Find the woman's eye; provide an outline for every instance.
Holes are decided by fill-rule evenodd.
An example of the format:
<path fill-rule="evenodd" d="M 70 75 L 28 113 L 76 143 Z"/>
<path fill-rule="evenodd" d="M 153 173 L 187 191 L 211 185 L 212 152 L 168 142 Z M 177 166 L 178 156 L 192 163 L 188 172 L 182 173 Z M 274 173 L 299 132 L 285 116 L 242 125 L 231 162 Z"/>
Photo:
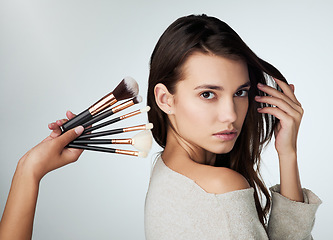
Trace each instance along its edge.
<path fill-rule="evenodd" d="M 201 93 L 201 96 L 206 99 L 210 99 L 214 98 L 215 94 L 214 96 L 214 93 L 210 92 L 205 92 Z"/>
<path fill-rule="evenodd" d="M 238 97 L 244 97 L 248 95 L 248 90 L 240 90 L 238 91 L 234 94 L 234 95 Z"/>

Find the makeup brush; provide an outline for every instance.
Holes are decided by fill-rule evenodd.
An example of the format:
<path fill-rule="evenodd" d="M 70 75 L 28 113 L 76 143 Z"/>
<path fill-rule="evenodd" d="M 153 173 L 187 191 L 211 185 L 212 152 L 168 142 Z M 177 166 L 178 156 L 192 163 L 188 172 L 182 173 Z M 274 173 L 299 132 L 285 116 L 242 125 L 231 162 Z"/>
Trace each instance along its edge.
<path fill-rule="evenodd" d="M 100 113 L 94 116 L 93 117 L 92 119 L 82 124 L 83 127 L 86 128 L 94 123 L 95 123 L 118 112 L 143 101 L 141 96 L 137 96 L 132 99 L 123 103 L 118 105 L 119 106 L 114 107 L 111 109 Z"/>
<path fill-rule="evenodd" d="M 113 91 L 102 98 L 86 110 L 82 112 L 75 117 L 64 124 L 63 124 L 61 128 L 62 132 L 65 132 L 90 120 L 93 116 L 114 104 L 118 101 L 123 100 L 137 96 L 139 90 L 137 82 L 131 77 L 127 77 L 123 79 Z"/>
<path fill-rule="evenodd" d="M 147 112 L 151 109 L 149 108 L 151 107 L 147 106 L 146 107 L 132 112 L 121 116 L 99 124 L 91 127 L 90 128 L 86 128 L 83 133 L 84 134 L 106 126 L 128 118 L 139 114 L 142 113 Z M 85 124 L 82 125 L 85 126 Z"/>
<path fill-rule="evenodd" d="M 75 140 L 70 143 L 82 145 L 89 144 L 130 144 L 138 150 L 141 151 L 147 152 L 151 149 L 152 143 L 152 138 L 151 131 L 149 130 L 144 130 L 131 138 L 125 139 L 95 139 L 79 140 Z"/>
<path fill-rule="evenodd" d="M 147 123 L 149 124 L 145 124 L 131 127 L 116 129 L 109 130 L 95 133 L 85 134 L 78 137 L 77 140 L 82 139 L 87 139 L 97 137 L 106 136 L 120 133 L 127 132 L 142 130 L 149 130 L 153 128 L 153 124 L 151 123 Z"/>
<path fill-rule="evenodd" d="M 145 158 L 148 154 L 145 152 L 135 151 L 118 149 L 101 147 L 93 146 L 82 145 L 76 144 L 69 144 L 68 147 L 72 148 L 76 148 L 80 149 L 96 151 L 110 153 L 122 154 L 134 156 Z"/>

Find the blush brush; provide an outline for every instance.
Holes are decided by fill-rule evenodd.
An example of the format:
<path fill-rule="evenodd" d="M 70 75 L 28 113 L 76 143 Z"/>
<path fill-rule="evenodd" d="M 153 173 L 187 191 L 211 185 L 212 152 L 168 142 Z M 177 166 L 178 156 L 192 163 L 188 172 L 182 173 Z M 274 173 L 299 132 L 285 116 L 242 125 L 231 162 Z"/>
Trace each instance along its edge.
<path fill-rule="evenodd" d="M 152 144 L 152 138 L 151 131 L 149 130 L 144 130 L 137 134 L 131 138 L 123 139 L 95 139 L 79 140 L 75 140 L 70 143 L 80 145 L 84 145 L 89 144 L 87 145 L 94 144 L 130 144 L 138 150 L 141 151 L 145 152 L 149 152 L 151 148 Z"/>
<path fill-rule="evenodd" d="M 63 124 L 61 128 L 62 132 L 65 132 L 75 127 L 83 124 L 93 118 L 93 116 L 101 112 L 114 104 L 119 101 L 134 97 L 137 95 L 139 90 L 137 82 L 131 77 L 127 77 L 123 79 L 113 91 L 102 98 L 86 110 L 82 112 L 75 117 L 64 124 Z"/>

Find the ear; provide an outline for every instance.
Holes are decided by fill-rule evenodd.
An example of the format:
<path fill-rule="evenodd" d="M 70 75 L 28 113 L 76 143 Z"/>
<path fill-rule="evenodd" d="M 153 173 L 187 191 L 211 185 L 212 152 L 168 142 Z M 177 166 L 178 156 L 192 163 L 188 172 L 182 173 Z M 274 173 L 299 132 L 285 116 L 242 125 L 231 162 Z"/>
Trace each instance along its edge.
<path fill-rule="evenodd" d="M 170 114 L 170 110 L 172 113 L 173 101 L 173 96 L 168 90 L 164 84 L 160 83 L 159 83 L 154 87 L 155 100 L 160 109 L 166 113 L 166 114 Z"/>

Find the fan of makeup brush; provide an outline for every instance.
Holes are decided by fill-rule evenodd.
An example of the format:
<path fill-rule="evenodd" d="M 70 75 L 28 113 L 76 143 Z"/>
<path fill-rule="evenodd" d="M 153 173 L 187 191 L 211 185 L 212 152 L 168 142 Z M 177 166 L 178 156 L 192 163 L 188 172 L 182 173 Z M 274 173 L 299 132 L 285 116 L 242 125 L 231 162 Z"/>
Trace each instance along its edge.
<path fill-rule="evenodd" d="M 101 123 L 99 122 L 114 114 L 141 102 L 143 97 L 137 96 L 138 90 L 138 86 L 133 78 L 127 77 L 121 81 L 114 91 L 104 97 L 89 108 L 72 119 L 62 126 L 63 133 L 64 132 L 76 126 L 82 125 L 85 129 L 81 136 L 80 136 L 68 145 L 68 147 L 111 153 L 123 154 L 141 157 L 146 157 L 152 145 L 152 137 L 150 129 L 154 128 L 152 123 L 151 123 L 102 131 L 96 132 L 94 131 L 120 121 L 149 111 L 150 107 L 148 106 Z M 128 132 L 139 131 L 143 130 L 131 138 L 123 139 L 118 139 L 114 138 L 110 139 L 99 139 L 96 137 L 103 137 Z M 119 149 L 99 146 L 97 145 L 109 145 L 112 144 L 124 144 L 131 145 L 139 151 Z M 132 98 L 108 110 L 105 110 L 119 101 Z M 98 105 L 99 111 L 91 110 L 97 108 Z"/>
<path fill-rule="evenodd" d="M 86 122 L 90 120 L 99 113 L 113 105 L 118 101 L 128 99 L 137 96 L 139 90 L 137 82 L 131 77 L 126 77 L 120 82 L 114 90 L 102 98 L 90 107 L 84 111 L 79 114 L 75 117 L 67 122 L 61 127 L 63 132 L 67 131 Z"/>

